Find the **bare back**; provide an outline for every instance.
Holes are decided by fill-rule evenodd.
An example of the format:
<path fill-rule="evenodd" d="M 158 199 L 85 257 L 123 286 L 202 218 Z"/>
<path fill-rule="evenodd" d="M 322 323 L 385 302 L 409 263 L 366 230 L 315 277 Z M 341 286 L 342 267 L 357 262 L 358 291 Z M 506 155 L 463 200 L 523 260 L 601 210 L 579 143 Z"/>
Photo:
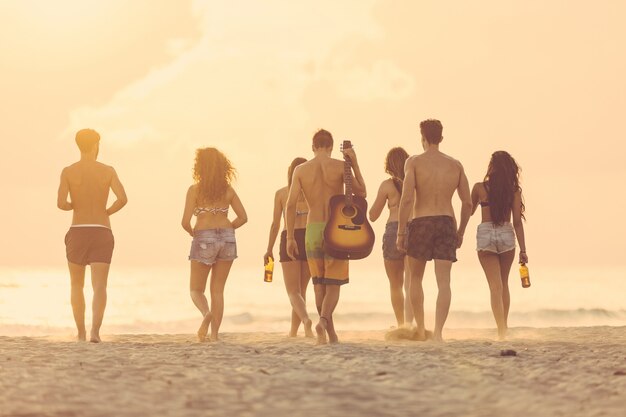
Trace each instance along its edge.
<path fill-rule="evenodd" d="M 309 210 L 308 205 L 306 201 L 302 195 L 297 201 L 296 210 L 296 216 L 295 229 L 300 229 L 306 227 L 306 221 Z M 286 229 L 287 222 L 286 213 L 286 208 L 289 191 L 289 187 L 286 186 L 278 190 L 276 194 L 277 194 L 278 201 L 283 218 L 284 226 L 285 231 Z"/>
<path fill-rule="evenodd" d="M 379 218 L 386 204 L 389 211 L 389 215 L 386 223 L 393 222 L 397 222 L 399 217 L 399 209 L 401 198 L 401 191 L 398 191 L 392 178 L 390 178 L 382 182 L 379 188 L 377 196 L 369 211 L 370 220 L 375 221 Z"/>
<path fill-rule="evenodd" d="M 96 161 L 80 161 L 65 168 L 62 174 L 62 184 L 64 179 L 68 188 L 72 204 L 73 214 L 72 225 L 91 224 L 96 224 L 110 227 L 109 215 L 107 212 L 107 203 L 112 183 L 116 175 L 113 168 Z"/>
<path fill-rule="evenodd" d="M 452 201 L 452 197 L 459 186 L 464 175 L 462 165 L 456 160 L 438 151 L 430 151 L 419 155 L 411 157 L 408 161 L 409 173 L 413 174 L 415 189 L 415 200 L 412 213 L 415 218 L 428 216 L 439 216 L 443 215 L 455 217 Z"/>
<path fill-rule="evenodd" d="M 330 198 L 335 195 L 344 193 L 343 183 L 344 167 L 344 161 L 335 159 L 324 155 L 319 155 L 314 158 L 302 164 L 297 167 L 294 176 L 294 181 L 298 181 L 303 192 L 309 207 L 309 211 L 307 223 L 328 221 L 329 216 L 328 207 Z"/>

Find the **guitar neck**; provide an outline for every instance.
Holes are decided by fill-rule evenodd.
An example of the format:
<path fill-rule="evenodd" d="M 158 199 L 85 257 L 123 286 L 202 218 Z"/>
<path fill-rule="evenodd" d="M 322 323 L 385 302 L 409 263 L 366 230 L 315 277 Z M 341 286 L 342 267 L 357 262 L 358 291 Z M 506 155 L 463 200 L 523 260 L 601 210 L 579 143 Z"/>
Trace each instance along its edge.
<path fill-rule="evenodd" d="M 352 179 L 351 164 L 348 158 L 344 155 L 344 178 L 345 190 L 346 206 L 351 207 L 353 202 Z"/>

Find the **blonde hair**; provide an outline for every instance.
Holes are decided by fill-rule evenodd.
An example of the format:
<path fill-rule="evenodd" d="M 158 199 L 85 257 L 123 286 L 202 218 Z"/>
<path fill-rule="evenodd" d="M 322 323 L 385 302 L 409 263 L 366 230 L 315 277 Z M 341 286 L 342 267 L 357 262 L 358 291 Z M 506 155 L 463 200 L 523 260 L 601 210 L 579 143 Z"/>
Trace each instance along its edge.
<path fill-rule="evenodd" d="M 195 162 L 193 170 L 193 178 L 198 187 L 198 194 L 197 201 L 203 203 L 208 203 L 216 201 L 224 197 L 231 183 L 236 178 L 236 171 L 226 156 L 216 148 L 209 147 L 196 150 Z"/>

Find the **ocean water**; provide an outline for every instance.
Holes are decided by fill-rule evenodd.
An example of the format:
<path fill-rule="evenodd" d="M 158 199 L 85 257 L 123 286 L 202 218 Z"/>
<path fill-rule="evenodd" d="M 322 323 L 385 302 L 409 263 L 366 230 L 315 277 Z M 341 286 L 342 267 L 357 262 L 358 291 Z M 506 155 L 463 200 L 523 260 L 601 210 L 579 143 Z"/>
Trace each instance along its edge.
<path fill-rule="evenodd" d="M 534 327 L 612 325 L 626 325 L 626 269 L 564 271 L 535 269 L 531 271 L 532 287 L 523 290 L 516 274 L 512 271 L 510 281 L 512 303 L 509 321 L 511 327 L 529 326 Z M 135 269 L 119 269 L 114 265 L 109 276 L 108 301 L 102 333 L 193 333 L 199 324 L 200 316 L 188 296 L 188 267 L 149 270 Z M 39 335 L 72 334 L 74 326 L 69 297 L 69 277 L 65 269 L 0 269 L 0 335 Z M 263 268 L 247 268 L 235 264 L 227 282 L 225 294 L 225 316 L 221 331 L 226 332 L 258 331 L 287 332 L 290 318 L 290 308 L 284 287 L 280 266 L 276 269 L 273 283 L 263 283 Z M 387 329 L 395 324 L 389 297 L 388 281 L 382 269 L 359 268 L 359 263 L 351 266 L 351 283 L 341 288 L 341 298 L 335 316 L 338 329 L 363 330 Z M 453 269 L 452 291 L 453 297 L 447 328 L 494 328 L 495 324 L 490 309 L 488 287 L 481 269 Z M 426 324 L 432 329 L 437 289 L 432 266 L 428 266 L 424 281 Z M 90 319 L 91 290 L 88 271 L 85 285 L 87 325 Z M 313 300 L 313 288 L 309 286 L 307 306 L 313 317 L 317 317 Z"/>

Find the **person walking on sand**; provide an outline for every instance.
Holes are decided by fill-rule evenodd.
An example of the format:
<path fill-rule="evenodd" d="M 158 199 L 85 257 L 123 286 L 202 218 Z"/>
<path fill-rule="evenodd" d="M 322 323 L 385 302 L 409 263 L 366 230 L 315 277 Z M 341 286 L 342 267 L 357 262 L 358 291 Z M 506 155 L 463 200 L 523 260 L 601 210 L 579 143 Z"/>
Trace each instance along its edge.
<path fill-rule="evenodd" d="M 86 266 L 90 265 L 93 291 L 92 310 L 92 324 L 89 341 L 96 343 L 101 342 L 100 332 L 107 300 L 107 280 L 114 247 L 114 240 L 109 217 L 127 204 L 127 196 L 114 168 L 97 161 L 99 151 L 100 135 L 93 129 L 83 129 L 77 132 L 75 139 L 81 154 L 80 160 L 62 170 L 58 192 L 57 205 L 59 209 L 73 212 L 71 227 L 65 236 L 66 254 L 71 282 L 71 304 L 78 333 L 77 338 L 81 341 L 86 341 L 84 283 Z M 107 203 L 110 189 L 117 199 L 107 208 Z"/>
<path fill-rule="evenodd" d="M 523 223 L 525 207 L 523 200 L 519 177 L 519 167 L 511 155 L 504 151 L 497 151 L 492 154 L 483 182 L 476 183 L 472 190 L 472 215 L 481 205 L 481 212 L 482 220 L 477 229 L 477 251 L 478 257 L 487 279 L 490 291 L 492 310 L 497 326 L 499 340 L 505 340 L 508 325 L 508 316 L 510 304 L 510 296 L 508 282 L 509 273 L 515 256 L 515 237 L 520 245 L 519 263 L 528 263 Z"/>
<path fill-rule="evenodd" d="M 324 253 L 323 246 L 324 229 L 329 217 L 329 202 L 332 195 L 344 194 L 344 161 L 332 158 L 333 138 L 330 132 L 322 129 L 313 135 L 312 147 L 314 158 L 296 167 L 289 192 L 286 209 L 287 229 L 287 255 L 295 260 L 299 252 L 295 235 L 297 202 L 302 192 L 309 206 L 305 237 L 306 253 L 314 287 L 317 308 L 321 318 L 316 326 L 318 344 L 338 343 L 332 315 L 338 303 L 341 286 L 349 282 L 349 271 L 348 260 L 335 259 Z M 366 188 L 360 170 L 354 148 L 344 150 L 344 153 L 351 161 L 354 178 L 352 182 L 355 195 L 366 196 Z"/>
<path fill-rule="evenodd" d="M 295 259 L 290 258 L 287 253 L 287 232 L 285 228 L 281 233 L 279 259 L 282 268 L 285 286 L 292 307 L 290 337 L 296 337 L 300 323 L 304 324 L 306 337 L 313 337 L 312 326 L 306 307 L 306 291 L 310 278 L 310 274 L 305 251 L 305 230 L 308 211 L 308 205 L 302 192 L 296 202 L 296 215 L 294 237 L 298 247 L 298 252 Z M 274 201 L 273 219 L 270 229 L 268 245 L 263 262 L 268 263 L 270 256 L 273 260 L 273 249 L 279 230 L 282 216 L 286 227 L 285 208 L 290 186 L 291 186 L 294 169 L 307 160 L 299 157 L 293 160 L 288 169 L 288 185 L 276 191 Z"/>
<path fill-rule="evenodd" d="M 377 196 L 369 211 L 370 220 L 374 222 L 379 218 L 386 203 L 389 210 L 382 246 L 385 270 L 389 280 L 391 297 L 391 301 L 398 327 L 410 325 L 413 319 L 413 313 L 410 301 L 410 273 L 406 253 L 397 249 L 396 245 L 398 226 L 398 210 L 404 178 L 404 165 L 409 155 L 402 147 L 395 147 L 390 150 L 385 159 L 385 170 L 391 177 L 381 183 Z"/>
<path fill-rule="evenodd" d="M 409 158 L 405 165 L 405 177 L 399 209 L 397 244 L 398 249 L 405 250 L 409 258 L 409 265 L 411 272 L 411 300 L 417 325 L 417 338 L 425 341 L 426 335 L 424 320 L 424 297 L 422 283 L 426 262 L 434 259 L 438 293 L 433 338 L 437 341 L 442 341 L 442 332 L 449 310 L 451 299 L 450 279 L 452 263 L 456 261 L 456 249 L 461 246 L 464 234 L 471 212 L 472 205 L 468 181 L 461 163 L 440 151 L 439 145 L 443 139 L 442 133 L 443 127 L 439 120 L 430 119 L 420 122 L 421 140 L 424 153 Z M 460 222 L 457 227 L 452 201 L 455 190 L 462 203 Z M 413 218 L 405 231 L 410 212 Z"/>
<path fill-rule="evenodd" d="M 213 147 L 197 149 L 193 171 L 194 184 L 190 186 L 187 193 L 181 225 L 193 237 L 189 258 L 191 266 L 190 271 L 190 291 L 191 299 L 202 315 L 202 321 L 197 333 L 199 342 L 205 341 L 210 328 L 210 341 L 217 341 L 224 310 L 224 287 L 233 262 L 237 257 L 235 230 L 247 222 L 246 212 L 237 194 L 231 185 L 235 175 L 235 169 L 223 153 Z M 211 305 L 209 306 L 205 293 L 209 273 L 211 273 L 210 286 Z M 232 221 L 228 219 L 229 208 L 232 208 L 237 217 Z M 192 215 L 196 217 L 195 226 L 191 226 Z"/>

